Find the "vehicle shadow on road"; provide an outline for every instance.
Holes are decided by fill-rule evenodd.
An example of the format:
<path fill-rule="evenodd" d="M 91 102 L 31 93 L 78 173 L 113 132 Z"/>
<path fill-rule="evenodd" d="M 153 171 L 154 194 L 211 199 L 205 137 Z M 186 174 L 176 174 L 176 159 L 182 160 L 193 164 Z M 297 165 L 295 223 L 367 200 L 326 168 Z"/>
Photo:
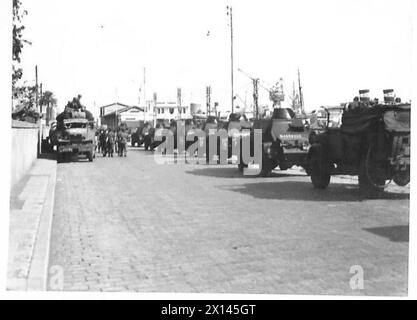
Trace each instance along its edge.
<path fill-rule="evenodd" d="M 309 181 L 290 181 L 286 180 L 282 181 L 249 183 L 239 185 L 219 186 L 220 189 L 237 192 L 257 198 L 262 199 L 289 200 L 314 201 L 346 201 L 355 202 L 368 200 L 362 197 L 356 184 L 334 183 L 325 189 L 315 189 Z M 410 199 L 408 194 L 388 192 L 384 192 L 378 199 L 393 199 L 397 200 L 406 199 Z"/>
<path fill-rule="evenodd" d="M 409 225 L 398 225 L 394 226 L 381 227 L 369 228 L 364 228 L 363 230 L 367 231 L 374 234 L 387 238 L 391 241 L 394 242 L 409 242 Z"/>
<path fill-rule="evenodd" d="M 186 173 L 198 176 L 202 176 L 222 178 L 263 178 L 258 176 L 245 175 L 236 168 L 238 167 L 216 167 L 216 165 L 212 165 L 205 168 L 201 168 L 195 169 L 191 171 L 187 171 Z M 302 176 L 306 176 L 306 174 L 299 173 L 277 172 L 273 172 L 267 177 L 270 178 L 291 177 Z"/>

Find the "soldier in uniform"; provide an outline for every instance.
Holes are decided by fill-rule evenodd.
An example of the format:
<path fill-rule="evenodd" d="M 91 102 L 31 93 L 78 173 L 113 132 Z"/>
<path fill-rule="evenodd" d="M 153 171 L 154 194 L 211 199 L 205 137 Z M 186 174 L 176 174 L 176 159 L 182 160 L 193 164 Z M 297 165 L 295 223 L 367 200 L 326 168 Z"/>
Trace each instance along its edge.
<path fill-rule="evenodd" d="M 127 143 L 127 134 L 124 129 L 122 129 L 119 134 L 118 137 L 118 145 L 119 143 L 118 151 L 118 155 L 122 157 L 123 156 L 127 157 L 127 147 L 126 149 Z"/>
<path fill-rule="evenodd" d="M 106 156 L 106 132 L 103 130 L 101 130 L 99 136 L 99 152 L 101 151 L 104 157 Z"/>
<path fill-rule="evenodd" d="M 113 131 L 111 130 L 110 129 L 107 135 L 107 143 L 106 148 L 109 155 L 109 157 L 113 157 L 114 149 L 115 136 Z"/>
<path fill-rule="evenodd" d="M 357 97 L 354 97 L 353 102 L 351 102 L 348 106 L 348 110 L 353 110 L 358 109 L 360 105 L 359 101 L 359 97 L 355 96 Z"/>
<path fill-rule="evenodd" d="M 82 96 L 81 94 L 77 94 L 79 95 L 75 98 L 74 99 L 74 103 L 78 111 L 84 111 L 82 110 L 86 108 L 82 105 L 80 99 L 81 101 Z"/>

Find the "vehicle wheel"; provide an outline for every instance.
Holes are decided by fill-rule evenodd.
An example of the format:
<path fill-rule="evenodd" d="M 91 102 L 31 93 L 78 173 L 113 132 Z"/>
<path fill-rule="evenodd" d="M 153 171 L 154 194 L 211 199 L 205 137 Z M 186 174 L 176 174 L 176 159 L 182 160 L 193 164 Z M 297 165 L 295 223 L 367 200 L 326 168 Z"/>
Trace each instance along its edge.
<path fill-rule="evenodd" d="M 311 180 L 314 187 L 318 189 L 322 189 L 326 188 L 329 184 L 331 176 L 329 172 L 325 169 L 327 168 L 317 160 L 318 161 L 313 161 L 310 168 L 311 172 Z"/>

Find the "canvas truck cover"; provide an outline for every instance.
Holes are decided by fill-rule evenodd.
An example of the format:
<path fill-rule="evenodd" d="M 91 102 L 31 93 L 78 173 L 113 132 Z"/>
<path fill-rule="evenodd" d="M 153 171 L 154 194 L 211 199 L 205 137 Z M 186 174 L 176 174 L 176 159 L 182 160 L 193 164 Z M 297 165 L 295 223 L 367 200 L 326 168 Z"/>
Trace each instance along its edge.
<path fill-rule="evenodd" d="M 345 111 L 342 117 L 342 122 L 341 129 L 343 133 L 350 134 L 360 134 L 371 131 L 375 126 L 375 125 L 382 116 L 382 111 L 378 108 L 368 108 L 364 109 L 359 109 L 355 110 Z"/>
<path fill-rule="evenodd" d="M 364 109 L 354 110 L 344 112 L 342 119 L 342 124 L 341 128 L 343 133 L 352 134 L 360 134 L 373 131 L 380 120 L 383 120 L 387 131 L 392 132 L 410 132 L 410 104 L 403 104 L 401 105 L 394 105 L 390 106 L 384 105 L 380 105 L 373 107 Z"/>

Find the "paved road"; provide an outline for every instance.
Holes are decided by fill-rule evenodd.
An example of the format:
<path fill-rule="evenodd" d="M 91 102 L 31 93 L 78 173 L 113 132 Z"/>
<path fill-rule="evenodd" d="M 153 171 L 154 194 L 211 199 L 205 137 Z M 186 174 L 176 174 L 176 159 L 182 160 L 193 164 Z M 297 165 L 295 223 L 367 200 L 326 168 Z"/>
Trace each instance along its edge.
<path fill-rule="evenodd" d="M 242 177 L 233 166 L 214 166 L 184 164 L 170 165 L 156 165 L 152 154 L 136 148 L 129 150 L 127 158 L 102 158 L 99 154 L 93 163 L 83 161 L 58 164 L 54 219 L 51 241 L 50 266 L 62 266 L 64 273 L 64 290 L 70 290 L 166 292 L 332 294 L 405 295 L 407 291 L 409 190 L 393 186 L 380 200 L 362 200 L 354 180 L 344 177 L 333 178 L 328 190 L 314 190 L 307 176 L 296 170 L 276 172 L 269 178 Z M 356 265 L 363 269 L 364 289 L 352 290 L 350 285 L 351 267 Z"/>

